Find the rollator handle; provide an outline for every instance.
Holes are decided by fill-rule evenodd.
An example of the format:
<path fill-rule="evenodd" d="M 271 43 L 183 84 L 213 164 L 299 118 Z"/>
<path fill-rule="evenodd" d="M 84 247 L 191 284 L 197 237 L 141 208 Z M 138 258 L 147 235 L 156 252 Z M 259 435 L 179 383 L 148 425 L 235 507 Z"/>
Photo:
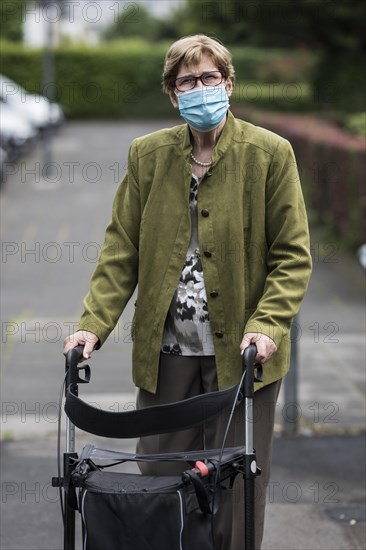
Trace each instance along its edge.
<path fill-rule="evenodd" d="M 79 345 L 69 350 L 66 356 L 65 368 L 66 374 L 66 392 L 69 387 L 76 396 L 78 393 L 78 383 L 88 383 L 90 380 L 91 373 L 89 365 L 82 366 L 78 366 L 80 360 L 82 359 L 84 346 L 83 345 Z M 85 373 L 83 378 L 79 377 L 79 373 L 82 369 Z"/>
<path fill-rule="evenodd" d="M 255 358 L 257 354 L 257 349 L 255 344 L 251 344 L 244 350 L 243 357 L 243 369 L 246 373 L 244 380 L 243 387 L 243 393 L 244 397 L 252 398 L 254 394 L 254 382 L 262 382 L 263 378 L 263 372 L 262 365 L 258 363 L 255 363 Z"/>

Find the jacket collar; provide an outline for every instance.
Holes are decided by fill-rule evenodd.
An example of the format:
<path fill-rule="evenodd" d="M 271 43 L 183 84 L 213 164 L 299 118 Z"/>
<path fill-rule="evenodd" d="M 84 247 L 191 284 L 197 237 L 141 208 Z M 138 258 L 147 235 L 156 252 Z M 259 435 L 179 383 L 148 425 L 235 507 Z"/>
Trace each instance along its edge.
<path fill-rule="evenodd" d="M 213 161 L 213 165 L 223 156 L 230 145 L 235 134 L 235 130 L 236 120 L 233 114 L 228 110 L 226 123 L 223 128 L 222 132 L 216 145 L 213 151 L 212 159 Z M 182 151 L 184 155 L 188 159 L 192 148 L 191 143 L 190 136 L 190 132 L 188 124 L 184 124 L 182 127 Z"/>

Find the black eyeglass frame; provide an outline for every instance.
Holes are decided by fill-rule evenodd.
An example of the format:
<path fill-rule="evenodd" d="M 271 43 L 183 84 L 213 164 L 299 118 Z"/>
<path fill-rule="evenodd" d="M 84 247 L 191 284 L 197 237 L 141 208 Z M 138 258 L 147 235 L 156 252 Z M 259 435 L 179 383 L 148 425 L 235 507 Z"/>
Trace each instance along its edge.
<path fill-rule="evenodd" d="M 175 79 L 173 82 L 175 89 L 181 92 L 189 91 L 195 88 L 197 84 L 197 81 L 200 80 L 203 85 L 206 86 L 210 86 L 210 84 L 205 84 L 202 79 L 205 75 L 209 75 L 213 73 L 220 73 L 221 75 L 221 80 L 219 83 L 215 84 L 215 86 L 219 86 L 226 78 L 225 74 L 222 70 L 218 69 L 217 70 L 207 71 L 203 72 L 202 74 L 198 76 L 192 75 L 188 75 Z M 190 88 L 184 90 L 180 90 L 176 83 L 177 83 L 177 81 L 186 79 L 187 78 L 193 78 L 194 80 L 194 85 Z"/>

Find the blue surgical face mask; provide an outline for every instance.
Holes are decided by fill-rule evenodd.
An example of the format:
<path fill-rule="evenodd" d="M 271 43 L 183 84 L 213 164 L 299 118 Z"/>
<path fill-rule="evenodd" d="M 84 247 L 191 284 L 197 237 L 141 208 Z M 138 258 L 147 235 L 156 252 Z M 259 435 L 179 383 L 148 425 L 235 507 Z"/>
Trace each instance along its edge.
<path fill-rule="evenodd" d="M 218 126 L 225 116 L 229 107 L 229 101 L 225 86 L 225 84 L 213 87 L 203 86 L 189 91 L 176 94 L 178 99 L 179 112 L 184 119 L 192 128 L 202 132 L 207 132 Z"/>

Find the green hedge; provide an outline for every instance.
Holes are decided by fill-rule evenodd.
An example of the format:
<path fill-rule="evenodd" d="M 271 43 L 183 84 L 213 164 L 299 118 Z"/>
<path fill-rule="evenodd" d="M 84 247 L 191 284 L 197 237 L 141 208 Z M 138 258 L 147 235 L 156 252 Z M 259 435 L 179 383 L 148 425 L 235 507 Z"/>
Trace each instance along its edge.
<path fill-rule="evenodd" d="M 366 112 L 362 112 L 358 113 L 354 113 L 350 115 L 345 116 L 344 121 L 344 125 L 346 129 L 353 134 L 366 139 Z"/>
<path fill-rule="evenodd" d="M 68 47 L 54 50 L 55 84 L 52 88 L 54 97 L 64 108 L 67 115 L 71 118 L 108 118 L 146 115 L 153 106 L 152 98 L 156 95 L 161 102 L 160 84 L 163 54 L 160 47 L 138 45 L 132 42 L 124 47 Z M 40 92 L 47 96 L 47 91 L 42 85 L 42 71 L 43 51 L 38 49 L 26 50 L 19 46 L 7 45 L 2 48 L 2 72 L 31 92 Z M 165 97 L 165 105 L 169 107 Z"/>
<path fill-rule="evenodd" d="M 97 47 L 73 46 L 65 46 L 54 51 L 55 81 L 53 88 L 55 98 L 64 108 L 67 116 L 71 118 L 125 118 L 171 116 L 175 114 L 168 98 L 161 92 L 161 78 L 164 56 L 169 43 L 150 44 L 141 40 L 126 40 L 101 45 Z M 269 106 L 286 110 L 302 110 L 312 107 L 308 83 L 314 62 L 313 57 L 302 52 L 266 51 L 250 48 L 232 48 L 233 58 L 238 83 L 232 102 L 246 101 L 255 106 Z M 30 91 L 46 93 L 42 86 L 42 50 L 25 48 L 17 44 L 2 43 L 2 69 L 3 73 Z M 307 94 L 295 92 L 300 85 L 302 89 L 307 89 Z"/>

